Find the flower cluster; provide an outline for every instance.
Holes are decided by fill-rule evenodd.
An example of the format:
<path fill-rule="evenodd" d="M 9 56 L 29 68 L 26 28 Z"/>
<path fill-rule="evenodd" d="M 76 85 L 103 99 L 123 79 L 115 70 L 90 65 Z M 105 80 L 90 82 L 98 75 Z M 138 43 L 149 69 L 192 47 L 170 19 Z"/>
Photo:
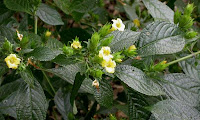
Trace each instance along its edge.
<path fill-rule="evenodd" d="M 101 62 L 102 67 L 104 67 L 108 73 L 114 73 L 115 71 L 116 63 L 113 59 L 112 61 L 113 55 L 111 55 L 111 52 L 110 47 L 109 47 L 105 46 L 107 47 L 102 47 L 100 51 L 99 52 L 99 57 L 102 58 L 103 58 L 102 64 Z"/>

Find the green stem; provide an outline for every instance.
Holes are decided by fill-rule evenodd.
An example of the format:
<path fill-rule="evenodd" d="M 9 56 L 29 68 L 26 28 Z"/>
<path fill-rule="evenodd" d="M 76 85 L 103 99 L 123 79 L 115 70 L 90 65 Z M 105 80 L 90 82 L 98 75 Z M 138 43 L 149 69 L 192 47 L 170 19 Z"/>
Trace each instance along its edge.
<path fill-rule="evenodd" d="M 200 54 L 200 51 L 196 52 L 187 56 L 180 58 L 171 62 L 167 63 L 168 66 L 179 62 L 182 61 L 183 61 L 194 56 L 198 54 Z"/>
<path fill-rule="evenodd" d="M 42 70 L 42 72 L 44 76 L 49 84 L 54 93 L 55 96 L 55 92 L 56 93 L 54 88 L 51 83 L 45 72 Z"/>
<path fill-rule="evenodd" d="M 34 13 L 34 33 L 37 34 L 37 27 L 38 19 L 36 14 L 36 10 Z"/>

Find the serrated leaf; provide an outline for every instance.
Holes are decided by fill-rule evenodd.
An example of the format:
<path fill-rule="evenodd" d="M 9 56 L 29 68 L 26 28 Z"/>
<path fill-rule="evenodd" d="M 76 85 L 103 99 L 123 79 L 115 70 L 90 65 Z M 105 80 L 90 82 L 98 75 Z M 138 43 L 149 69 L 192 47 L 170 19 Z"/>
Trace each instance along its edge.
<path fill-rule="evenodd" d="M 164 76 L 164 79 L 167 80 L 165 84 L 164 82 L 163 85 L 162 85 L 166 93 L 174 99 L 176 100 L 192 106 L 198 106 L 200 102 L 200 95 L 199 91 L 200 87 L 200 83 L 199 81 L 188 76 L 184 74 L 180 73 L 175 73 L 173 74 L 168 74 Z"/>
<path fill-rule="evenodd" d="M 128 97 L 128 101 L 129 119 L 132 120 L 147 120 L 150 116 L 150 112 L 145 109 L 146 106 L 147 108 L 148 104 L 146 100 L 145 100 L 144 96 L 143 96 L 140 94 L 132 90 L 128 89 L 127 95 Z"/>
<path fill-rule="evenodd" d="M 66 81 L 70 83 L 71 84 L 73 84 L 75 79 L 75 77 L 78 72 L 82 72 L 84 69 L 82 67 L 83 63 L 77 63 L 75 64 L 71 64 L 64 67 L 55 68 L 51 69 L 46 69 L 45 71 L 52 73 Z M 92 80 L 90 79 L 85 79 L 82 84 L 80 89 L 86 92 L 93 94 Z"/>
<path fill-rule="evenodd" d="M 146 26 L 146 28 L 144 28 L 139 37 L 139 46 L 138 53 L 140 56 L 144 56 L 160 54 L 170 54 L 178 52 L 182 50 L 185 44 L 185 40 L 177 26 L 173 24 L 167 22 L 157 21 L 158 22 L 154 22 Z"/>
<path fill-rule="evenodd" d="M 69 57 L 63 54 L 58 55 L 55 59 L 54 59 L 51 61 L 57 64 L 62 66 L 66 66 L 72 64 L 74 64 L 80 62 L 76 60 L 75 57 Z"/>
<path fill-rule="evenodd" d="M 4 26 L 0 26 L 0 36 L 6 37 L 12 44 L 14 41 L 13 39 L 14 35 L 14 31 L 11 30 L 11 29 Z"/>
<path fill-rule="evenodd" d="M 35 59 L 41 61 L 49 61 L 53 59 L 60 54 L 62 53 L 60 51 L 56 51 L 49 49 L 51 48 L 45 47 L 39 47 L 37 48 L 36 48 L 28 55 L 31 56 Z"/>
<path fill-rule="evenodd" d="M 41 0 L 4 0 L 4 3 L 6 6 L 8 8 L 15 11 L 28 12 L 26 13 L 32 14 L 34 7 L 37 8 L 38 5 L 40 4 Z"/>
<path fill-rule="evenodd" d="M 134 32 L 130 30 L 124 30 L 126 31 L 121 32 L 123 31 L 115 31 L 108 35 L 108 37 L 113 35 L 114 37 L 110 45 L 108 46 L 110 46 L 112 51 L 114 52 L 122 50 L 125 48 L 127 48 L 132 45 L 138 40 L 138 35 L 139 37 L 140 32 Z"/>
<path fill-rule="evenodd" d="M 135 90 L 139 92 L 147 95 L 154 96 L 163 95 L 164 93 L 161 89 L 159 85 L 154 82 L 153 79 L 150 78 L 145 75 L 145 73 L 144 73 L 140 70 L 139 69 L 132 66 L 124 65 L 121 65 L 117 66 L 115 74 L 119 79 L 125 83 L 130 87 Z"/>
<path fill-rule="evenodd" d="M 99 81 L 99 89 L 94 88 L 94 96 L 97 102 L 101 105 L 109 108 L 110 107 L 113 105 L 113 91 L 111 85 L 107 82 L 109 81 L 104 80 L 100 80 L 102 81 Z"/>
<path fill-rule="evenodd" d="M 85 75 L 81 75 L 79 71 L 76 75 L 72 89 L 70 97 L 70 102 L 73 107 L 74 101 L 75 100 L 77 93 L 78 95 L 78 91 L 81 85 L 85 78 Z"/>
<path fill-rule="evenodd" d="M 173 23 L 174 15 L 174 13 L 172 9 L 171 9 L 166 5 L 158 0 L 142 0 L 144 4 L 148 10 L 148 12 L 152 15 L 154 19 L 169 21 L 169 22 Z"/>
<path fill-rule="evenodd" d="M 31 71 L 31 69 L 30 71 L 27 67 L 25 70 L 21 71 L 20 72 L 21 78 L 28 84 L 33 87 L 35 79 Z"/>
<path fill-rule="evenodd" d="M 42 3 L 38 8 L 37 12 L 37 16 L 43 21 L 48 24 L 53 25 L 62 25 L 64 24 L 59 13 L 54 9 L 47 5 Z"/>
<path fill-rule="evenodd" d="M 3 1 L 0 1 L 0 24 L 2 24 L 6 19 L 10 18 L 13 14 L 13 12 L 7 9 L 3 3 Z"/>
<path fill-rule="evenodd" d="M 54 38 L 49 38 L 46 44 L 47 47 L 51 49 L 59 49 L 63 48 L 63 44 L 58 40 Z"/>
<path fill-rule="evenodd" d="M 70 93 L 63 93 L 61 89 L 59 89 L 56 94 L 54 98 L 54 101 L 56 106 L 58 110 L 62 116 L 64 120 L 68 120 L 68 113 L 71 112 L 72 112 L 72 107 L 70 103 Z"/>
<path fill-rule="evenodd" d="M 198 120 L 200 118 L 200 114 L 199 111 L 192 107 L 186 105 L 174 100 L 163 100 L 165 101 L 161 101 L 154 105 L 151 109 L 151 111 L 156 118 L 158 120 Z"/>
<path fill-rule="evenodd" d="M 135 8 L 134 6 L 131 6 L 127 4 L 125 5 L 123 5 L 125 11 L 128 15 L 129 19 L 132 20 L 139 18 L 138 17 L 136 13 Z"/>
<path fill-rule="evenodd" d="M 199 81 L 200 81 L 200 69 L 199 71 L 193 62 L 192 64 L 191 60 L 194 62 L 196 61 L 192 58 L 191 59 L 187 59 L 187 60 L 179 62 L 180 67 L 182 68 L 185 74 Z"/>
<path fill-rule="evenodd" d="M 46 99 L 45 95 L 42 88 L 38 82 L 39 81 L 34 81 L 34 87 L 30 87 L 29 85 L 25 83 L 21 84 L 21 85 L 17 92 L 16 101 L 16 105 L 17 117 L 18 119 L 27 120 L 31 120 L 35 119 L 40 120 L 45 120 L 46 116 L 46 114 L 48 107 L 48 103 Z"/>

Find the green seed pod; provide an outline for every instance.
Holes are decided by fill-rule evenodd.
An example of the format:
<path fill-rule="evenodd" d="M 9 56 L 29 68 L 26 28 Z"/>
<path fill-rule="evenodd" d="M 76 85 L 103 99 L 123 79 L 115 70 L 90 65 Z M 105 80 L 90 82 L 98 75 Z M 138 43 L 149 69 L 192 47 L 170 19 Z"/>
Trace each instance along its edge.
<path fill-rule="evenodd" d="M 99 33 L 101 37 L 105 37 L 107 35 L 111 33 L 110 28 L 111 28 L 111 24 L 106 24 L 99 30 L 98 34 Z"/>
<path fill-rule="evenodd" d="M 12 46 L 13 46 L 7 39 L 6 37 L 5 40 L 5 41 L 3 45 L 3 50 L 7 51 L 11 53 L 12 51 Z"/>
<path fill-rule="evenodd" d="M 196 36 L 198 33 L 194 31 L 190 31 L 185 34 L 185 38 L 190 39 L 196 37 Z"/>
<path fill-rule="evenodd" d="M 100 36 L 98 33 L 94 33 L 91 38 L 89 42 L 89 50 L 94 52 L 97 48 L 98 42 L 99 44 Z"/>
<path fill-rule="evenodd" d="M 193 20 L 190 16 L 186 15 L 182 15 L 179 20 L 179 27 L 187 29 L 191 27 L 193 24 Z"/>
<path fill-rule="evenodd" d="M 181 16 L 181 12 L 177 9 L 174 15 L 174 22 L 175 24 L 179 23 L 179 20 Z"/>
<path fill-rule="evenodd" d="M 184 11 L 184 15 L 189 15 L 190 16 L 194 9 L 194 4 L 188 4 L 185 9 Z"/>
<path fill-rule="evenodd" d="M 161 62 L 153 66 L 152 66 L 151 70 L 153 71 L 157 71 L 161 72 L 162 71 L 167 67 L 168 67 L 167 63 L 166 65 L 167 61 L 161 61 Z"/>
<path fill-rule="evenodd" d="M 101 46 L 107 46 L 111 43 L 113 38 L 115 37 L 113 35 L 109 37 L 101 41 L 100 47 Z"/>
<path fill-rule="evenodd" d="M 65 54 L 69 56 L 73 55 L 74 53 L 73 49 L 71 47 L 64 45 L 63 49 L 62 49 Z"/>
<path fill-rule="evenodd" d="M 101 78 L 103 73 L 100 69 L 96 69 L 98 70 L 95 70 L 95 76 L 93 77 L 100 78 Z"/>

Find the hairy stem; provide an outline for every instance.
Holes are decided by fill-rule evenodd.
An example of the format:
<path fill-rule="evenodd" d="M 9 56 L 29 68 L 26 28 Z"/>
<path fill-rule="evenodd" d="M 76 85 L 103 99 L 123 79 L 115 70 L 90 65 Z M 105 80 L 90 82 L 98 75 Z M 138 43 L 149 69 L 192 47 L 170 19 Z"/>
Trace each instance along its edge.
<path fill-rule="evenodd" d="M 37 34 L 37 27 L 38 19 L 36 14 L 36 10 L 34 13 L 34 33 Z"/>
<path fill-rule="evenodd" d="M 198 54 L 200 54 L 200 51 L 196 52 L 187 56 L 180 58 L 171 62 L 167 63 L 168 66 L 179 62 L 182 61 L 183 61 L 194 56 Z"/>

